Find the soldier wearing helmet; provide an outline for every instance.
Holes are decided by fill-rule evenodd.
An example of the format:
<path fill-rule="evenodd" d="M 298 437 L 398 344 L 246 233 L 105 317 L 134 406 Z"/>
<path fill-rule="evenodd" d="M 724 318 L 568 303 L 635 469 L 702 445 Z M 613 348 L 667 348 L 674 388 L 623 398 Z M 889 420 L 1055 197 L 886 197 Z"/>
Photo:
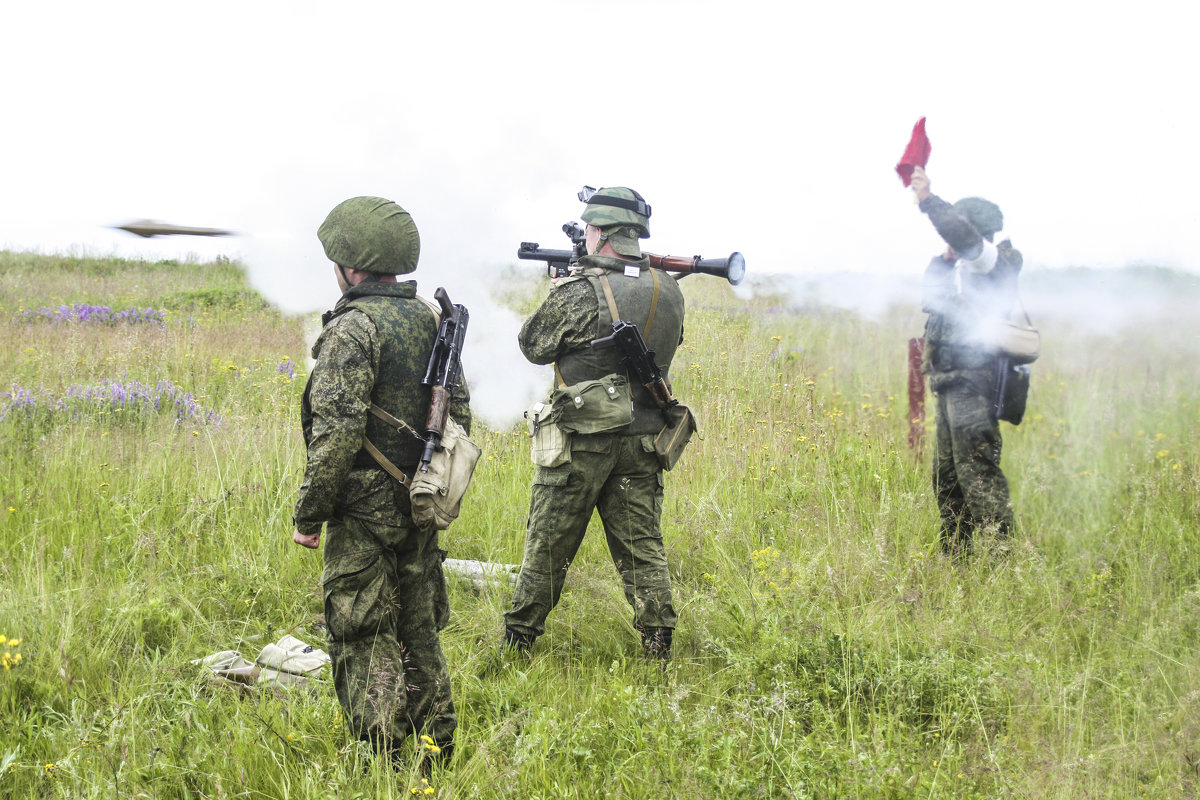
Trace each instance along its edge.
<path fill-rule="evenodd" d="M 663 428 L 663 414 L 645 388 L 630 378 L 615 349 L 593 349 L 592 342 L 611 333 L 614 319 L 636 324 L 665 377 L 683 334 L 684 300 L 676 281 L 662 271 L 650 268 L 638 241 L 649 236 L 650 205 L 632 189 L 620 187 L 584 191 L 587 254 L 580 258 L 571 276 L 556 282 L 546 300 L 523 325 L 518 340 L 522 353 L 534 364 L 554 364 L 555 385 L 560 391 L 607 378 L 614 387 L 630 387 L 623 424 L 609 428 L 605 422 L 574 421 L 565 463 L 536 467 L 523 561 L 510 610 L 505 615 L 504 646 L 527 650 L 545 630 L 545 619 L 560 599 L 566 572 L 581 543 L 594 510 L 600 512 L 610 553 L 619 573 L 647 655 L 664 659 L 669 656 L 676 620 L 660 521 L 664 476 L 653 448 L 653 436 Z"/>
<path fill-rule="evenodd" d="M 430 304 L 416 295 L 416 281 L 396 281 L 416 269 L 420 250 L 419 233 L 410 215 L 394 202 L 378 197 L 352 197 L 334 208 L 317 231 L 343 296 L 323 318 L 323 329 L 311 353 L 316 362 L 302 398 L 301 421 L 307 452 L 305 472 L 294 514 L 296 544 L 317 549 L 323 526 L 326 532 L 322 580 L 327 640 L 336 691 L 351 732 L 394 758 L 403 739 L 412 733 L 427 734 L 435 744 L 422 749 L 446 758 L 451 751 L 456 718 L 438 632 L 446 624 L 449 610 L 436 531 L 420 529 L 413 523 L 407 489 L 380 466 L 363 446 L 368 440 L 405 474 L 412 474 L 421 455 L 422 442 L 382 422 L 372 411 L 376 407 L 417 427 L 425 419 L 430 399 L 428 388 L 420 386 L 439 323 Z M 471 424 L 466 390 L 452 398 L 451 414 L 467 429 Z"/>
<path fill-rule="evenodd" d="M 1013 514 L 1007 481 L 1000 467 L 1002 440 L 994 409 L 999 355 L 987 339 L 988 322 L 1007 318 L 1017 300 L 1017 278 L 1022 266 L 1022 256 L 1005 236 L 994 242 L 1003 226 L 1003 215 L 997 205 L 980 197 L 965 198 L 952 205 L 931 192 L 928 176 L 917 166 L 911 184 L 920 206 L 948 247 L 945 253 L 932 259 L 924 274 L 923 309 L 928 314 L 922 367 L 937 398 L 933 483 L 941 521 L 940 541 L 945 553 L 968 553 L 977 534 L 991 534 L 1002 550 L 1013 529 Z"/>

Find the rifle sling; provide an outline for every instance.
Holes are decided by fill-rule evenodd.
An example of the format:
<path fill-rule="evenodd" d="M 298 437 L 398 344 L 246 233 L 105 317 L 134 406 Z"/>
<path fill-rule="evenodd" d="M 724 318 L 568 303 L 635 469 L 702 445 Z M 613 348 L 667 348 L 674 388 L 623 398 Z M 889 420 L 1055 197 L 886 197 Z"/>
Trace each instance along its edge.
<path fill-rule="evenodd" d="M 391 414 L 373 402 L 369 409 L 370 413 L 386 423 L 399 430 L 406 430 L 412 434 L 415 438 L 424 440 L 421 434 L 406 422 Z"/>
<path fill-rule="evenodd" d="M 653 322 L 655 318 L 660 289 L 660 280 L 657 269 L 649 268 L 654 284 L 650 310 L 645 325 L 642 331 L 643 337 L 648 339 Z M 609 308 L 614 323 L 621 319 L 609 281 L 606 274 L 601 273 L 599 277 Z"/>
<path fill-rule="evenodd" d="M 410 485 L 411 478 L 404 473 L 374 445 L 364 436 L 362 444 L 363 449 L 390 475 L 406 487 Z M 395 428 L 409 431 L 414 437 L 423 441 L 423 437 L 407 423 L 391 414 L 373 402 L 369 409 L 370 413 Z"/>
<path fill-rule="evenodd" d="M 380 451 L 364 436 L 362 444 L 363 448 L 378 464 L 385 471 L 402 485 L 406 487 L 410 486 L 411 479 L 400 470 Z"/>

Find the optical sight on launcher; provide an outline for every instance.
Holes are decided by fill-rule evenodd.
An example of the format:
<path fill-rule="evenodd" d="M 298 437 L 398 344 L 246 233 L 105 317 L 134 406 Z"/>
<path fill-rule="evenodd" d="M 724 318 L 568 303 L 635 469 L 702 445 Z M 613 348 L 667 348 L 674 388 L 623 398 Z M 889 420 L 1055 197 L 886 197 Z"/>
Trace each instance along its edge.
<path fill-rule="evenodd" d="M 573 220 L 561 226 L 563 231 L 572 241 L 572 250 L 541 249 L 537 242 L 521 242 L 518 252 L 518 258 L 525 260 L 539 260 L 547 262 L 547 275 L 552 278 L 568 276 L 571 265 L 577 262 L 579 258 L 586 254 L 586 229 Z"/>
<path fill-rule="evenodd" d="M 678 280 L 692 273 L 707 274 L 725 278 L 732 285 L 737 285 L 743 280 L 745 273 L 745 258 L 740 252 L 734 252 L 726 258 L 706 259 L 698 255 L 689 257 L 665 256 L 649 253 L 644 254 L 652 267 L 675 273 L 671 276 Z M 548 277 L 555 278 L 568 276 L 571 268 L 586 252 L 586 229 L 573 221 L 563 225 L 562 230 L 572 241 L 572 250 L 541 249 L 537 242 L 521 242 L 517 254 L 518 258 L 524 260 L 538 260 L 546 262 Z"/>

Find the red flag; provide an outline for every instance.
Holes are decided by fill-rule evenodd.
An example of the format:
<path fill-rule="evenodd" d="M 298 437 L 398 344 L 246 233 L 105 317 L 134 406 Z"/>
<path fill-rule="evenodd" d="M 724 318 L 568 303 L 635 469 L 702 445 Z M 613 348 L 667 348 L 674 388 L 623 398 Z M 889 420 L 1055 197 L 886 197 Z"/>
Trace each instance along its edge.
<path fill-rule="evenodd" d="M 925 131 L 925 117 L 921 117 L 914 127 L 910 140 L 896 168 L 904 186 L 910 186 L 913 169 L 918 166 L 924 169 L 927 164 L 931 151 L 931 145 Z"/>

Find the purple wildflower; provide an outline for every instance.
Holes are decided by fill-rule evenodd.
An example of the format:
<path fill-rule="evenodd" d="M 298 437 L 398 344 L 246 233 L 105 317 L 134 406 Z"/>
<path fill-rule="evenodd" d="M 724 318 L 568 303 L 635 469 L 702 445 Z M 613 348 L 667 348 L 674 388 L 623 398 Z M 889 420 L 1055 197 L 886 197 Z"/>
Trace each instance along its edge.
<path fill-rule="evenodd" d="M 54 323 L 68 323 L 72 322 L 111 325 L 126 324 L 160 324 L 165 324 L 166 312 L 148 308 L 141 309 L 133 308 L 116 311 L 109 306 L 74 303 L 70 305 L 63 305 L 53 309 L 44 307 L 36 310 L 24 310 L 23 317 L 27 322 L 44 321 Z"/>
<path fill-rule="evenodd" d="M 0 420 L 21 413 L 30 418 L 41 415 L 52 417 L 62 412 L 74 419 L 88 416 L 118 413 L 132 417 L 145 416 L 152 414 L 172 414 L 178 421 L 191 420 L 220 423 L 221 419 L 214 410 L 203 410 L 191 394 L 181 390 L 168 380 L 161 380 L 152 385 L 133 380 L 124 382 L 105 380 L 93 385 L 74 384 L 67 387 L 61 396 L 56 396 L 42 387 L 35 391 L 14 385 L 9 393 L 0 393 Z"/>

